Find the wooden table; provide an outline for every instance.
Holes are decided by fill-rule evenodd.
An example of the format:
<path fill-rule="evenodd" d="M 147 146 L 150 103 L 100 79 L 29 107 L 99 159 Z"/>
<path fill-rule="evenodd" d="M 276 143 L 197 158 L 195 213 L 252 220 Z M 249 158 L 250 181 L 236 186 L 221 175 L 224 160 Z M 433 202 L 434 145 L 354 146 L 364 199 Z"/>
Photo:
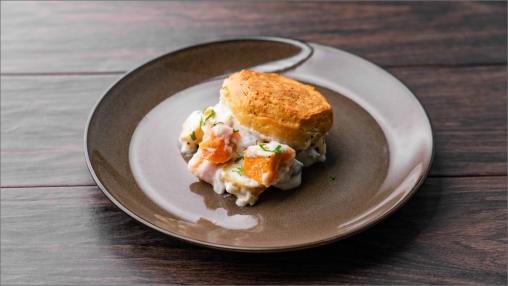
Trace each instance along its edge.
<path fill-rule="evenodd" d="M 507 284 L 507 167 L 506 50 L 507 46 L 506 3 L 432 2 L 421 3 L 235 2 L 174 2 L 153 3 L 87 2 L 55 2 L 49 3 L 1 2 L 1 284 L 6 285 L 46 284 L 113 285 L 179 283 L 220 284 L 418 284 Z M 373 61 L 397 76 L 413 90 L 428 111 L 434 126 L 436 150 L 435 159 L 429 178 L 408 204 L 388 219 L 360 235 L 320 248 L 290 253 L 268 254 L 229 253 L 194 246 L 163 235 L 135 221 L 118 209 L 98 190 L 86 167 L 83 154 L 83 132 L 88 114 L 105 89 L 132 68 L 149 59 L 186 45 L 222 38 L 248 35 L 271 35 L 297 38 L 342 48 Z"/>

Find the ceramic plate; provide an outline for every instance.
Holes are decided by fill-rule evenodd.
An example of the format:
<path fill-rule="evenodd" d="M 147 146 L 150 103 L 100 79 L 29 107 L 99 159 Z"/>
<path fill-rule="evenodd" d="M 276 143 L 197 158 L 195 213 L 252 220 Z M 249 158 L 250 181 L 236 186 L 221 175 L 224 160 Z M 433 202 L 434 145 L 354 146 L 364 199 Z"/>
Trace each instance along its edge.
<path fill-rule="evenodd" d="M 430 166 L 433 152 L 433 137 L 430 123 L 425 111 L 412 92 L 393 76 L 377 66 L 357 56 L 341 50 L 317 44 L 279 38 L 250 38 L 207 43 L 182 49 L 162 56 L 145 64 L 126 75 L 109 89 L 93 110 L 85 132 L 85 149 L 87 164 L 95 181 L 110 200 L 135 219 L 163 233 L 195 243 L 216 248 L 243 251 L 279 251 L 311 247 L 337 240 L 358 232 L 387 216 L 407 201 L 424 179 Z M 254 207 L 236 207 L 233 196 L 217 195 L 208 184 L 200 182 L 187 171 L 186 163 L 179 153 L 177 140 L 182 122 L 190 112 L 216 103 L 219 98 L 219 88 L 225 76 L 244 68 L 279 73 L 317 87 L 333 106 L 334 124 L 326 139 L 328 149 L 326 161 L 304 169 L 302 186 L 290 191 L 267 190 Z"/>

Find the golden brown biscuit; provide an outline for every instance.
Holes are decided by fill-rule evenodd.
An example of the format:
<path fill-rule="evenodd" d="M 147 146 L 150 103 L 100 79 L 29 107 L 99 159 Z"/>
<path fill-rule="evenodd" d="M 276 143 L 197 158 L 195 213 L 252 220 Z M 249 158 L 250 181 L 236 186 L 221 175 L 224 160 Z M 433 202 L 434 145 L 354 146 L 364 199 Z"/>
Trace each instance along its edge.
<path fill-rule="evenodd" d="M 331 106 L 323 96 L 313 87 L 274 73 L 263 73 L 246 70 L 242 70 L 225 79 L 221 89 L 221 94 L 239 122 L 243 125 L 265 135 L 269 136 L 298 150 L 305 149 L 313 142 L 328 132 L 333 122 L 333 116 Z"/>

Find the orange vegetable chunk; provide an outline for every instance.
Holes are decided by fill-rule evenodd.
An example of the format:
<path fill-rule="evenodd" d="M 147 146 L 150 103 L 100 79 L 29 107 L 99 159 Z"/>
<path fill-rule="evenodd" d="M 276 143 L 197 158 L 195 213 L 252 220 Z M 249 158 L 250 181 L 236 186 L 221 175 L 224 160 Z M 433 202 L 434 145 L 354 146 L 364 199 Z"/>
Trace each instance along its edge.
<path fill-rule="evenodd" d="M 279 153 L 274 153 L 269 156 L 248 156 L 244 157 L 243 167 L 245 175 L 255 180 L 259 183 L 263 185 L 268 186 L 273 183 L 277 176 L 277 170 L 279 166 L 291 164 L 292 161 L 295 155 L 295 151 L 291 148 Z"/>
<path fill-rule="evenodd" d="M 230 160 L 235 153 L 236 147 L 239 140 L 239 135 L 237 132 L 233 132 L 227 139 L 222 136 L 217 136 L 214 131 L 213 128 L 209 128 L 205 133 L 203 140 L 199 145 L 199 147 L 202 152 L 205 159 L 217 164 L 225 163 Z M 229 127 L 220 127 L 223 128 L 231 128 Z"/>
<path fill-rule="evenodd" d="M 279 156 L 276 154 L 271 155 L 273 156 L 267 157 L 262 156 L 254 157 L 245 157 L 243 162 L 244 166 L 244 171 L 245 175 L 255 180 L 262 185 L 269 186 L 274 179 L 276 174 L 277 161 Z"/>

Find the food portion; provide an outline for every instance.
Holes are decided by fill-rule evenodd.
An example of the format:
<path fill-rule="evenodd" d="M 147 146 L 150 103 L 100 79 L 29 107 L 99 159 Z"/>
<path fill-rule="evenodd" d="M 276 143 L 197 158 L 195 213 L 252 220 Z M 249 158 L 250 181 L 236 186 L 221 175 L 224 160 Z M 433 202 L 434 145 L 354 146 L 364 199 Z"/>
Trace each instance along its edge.
<path fill-rule="evenodd" d="M 264 145 L 263 143 L 257 145 L 249 146 L 244 152 L 244 162 L 243 166 L 245 174 L 259 183 L 267 187 L 275 184 L 285 178 L 293 164 L 300 165 L 295 159 L 295 150 L 287 145 L 273 141 Z"/>
<path fill-rule="evenodd" d="M 192 157 L 188 163 L 189 170 L 200 179 L 212 185 L 215 192 L 219 194 L 227 192 L 235 196 L 237 206 L 254 205 L 261 193 L 271 186 L 284 190 L 295 188 L 301 184 L 302 168 L 326 160 L 326 145 L 324 137 L 333 124 L 333 116 L 331 106 L 323 96 L 313 87 L 274 73 L 263 73 L 246 70 L 242 70 L 225 79 L 221 89 L 219 103 L 203 110 L 192 112 L 183 124 L 179 139 L 182 153 Z"/>

